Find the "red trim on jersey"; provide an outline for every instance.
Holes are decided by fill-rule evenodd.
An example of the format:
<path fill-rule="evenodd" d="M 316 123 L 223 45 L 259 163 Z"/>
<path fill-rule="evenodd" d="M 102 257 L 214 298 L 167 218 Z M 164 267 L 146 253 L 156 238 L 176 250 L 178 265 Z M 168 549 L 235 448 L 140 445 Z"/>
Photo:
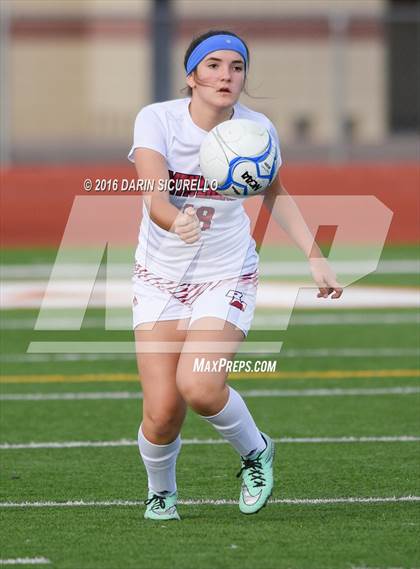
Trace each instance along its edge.
<path fill-rule="evenodd" d="M 170 294 L 183 304 L 191 305 L 200 295 L 208 289 L 212 290 L 224 283 L 228 283 L 236 287 L 241 285 L 256 286 L 258 282 L 258 267 L 254 272 L 232 278 L 206 282 L 202 283 L 178 283 L 162 277 L 157 276 L 141 265 L 135 262 L 134 271 L 134 276 L 140 280 L 161 290 Z"/>
<path fill-rule="evenodd" d="M 191 197 L 229 201 L 235 198 L 231 198 L 221 195 L 209 187 L 205 187 L 205 178 L 201 175 L 176 172 L 169 170 L 169 176 L 171 180 L 175 180 L 176 187 L 169 190 L 170 195 L 181 197 Z"/>

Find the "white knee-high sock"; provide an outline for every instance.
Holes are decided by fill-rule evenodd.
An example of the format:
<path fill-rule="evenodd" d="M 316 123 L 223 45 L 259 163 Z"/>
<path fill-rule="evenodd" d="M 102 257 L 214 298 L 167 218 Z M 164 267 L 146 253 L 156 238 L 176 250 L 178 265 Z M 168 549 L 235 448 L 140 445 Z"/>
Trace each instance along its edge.
<path fill-rule="evenodd" d="M 265 449 L 266 445 L 242 397 L 233 389 L 229 387 L 229 397 L 225 406 L 220 412 L 213 416 L 204 416 L 202 417 L 212 424 L 222 437 L 230 443 L 241 456 L 245 456 L 259 452 Z"/>
<path fill-rule="evenodd" d="M 138 443 L 140 454 L 146 469 L 148 477 L 148 486 L 149 490 L 158 495 L 171 494 L 175 492 L 177 488 L 176 483 L 176 462 L 181 446 L 181 439 L 179 435 L 173 442 L 165 445 L 159 445 L 151 443 L 145 438 L 140 424 L 138 435 Z"/>

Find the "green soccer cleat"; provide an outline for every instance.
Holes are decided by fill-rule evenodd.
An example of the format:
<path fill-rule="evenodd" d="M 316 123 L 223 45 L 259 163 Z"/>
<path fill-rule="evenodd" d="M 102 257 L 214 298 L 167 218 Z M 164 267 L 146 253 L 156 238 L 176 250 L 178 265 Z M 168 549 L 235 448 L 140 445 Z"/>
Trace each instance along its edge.
<path fill-rule="evenodd" d="M 265 449 L 252 458 L 241 457 L 242 468 L 237 475 L 239 478 L 242 474 L 242 483 L 239 504 L 240 511 L 245 514 L 253 514 L 258 512 L 261 508 L 265 506 L 272 493 L 273 483 L 273 473 L 274 445 L 272 440 L 266 435 L 262 434 L 263 438 L 267 445 Z"/>
<path fill-rule="evenodd" d="M 175 493 L 169 495 L 161 496 L 149 491 L 148 498 L 145 502 L 146 510 L 144 514 L 144 518 L 159 521 L 176 520 L 180 520 L 176 505 L 177 503 L 177 494 Z"/>

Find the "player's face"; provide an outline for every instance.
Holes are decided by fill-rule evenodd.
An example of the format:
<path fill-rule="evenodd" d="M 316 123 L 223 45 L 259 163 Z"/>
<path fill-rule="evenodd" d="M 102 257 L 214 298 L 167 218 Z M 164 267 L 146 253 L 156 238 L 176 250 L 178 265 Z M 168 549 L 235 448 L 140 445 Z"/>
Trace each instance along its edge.
<path fill-rule="evenodd" d="M 209 104 L 222 108 L 229 107 L 236 103 L 243 88 L 245 77 L 245 66 L 242 58 L 237 52 L 226 50 L 221 50 L 210 53 L 197 67 L 197 70 L 187 78 L 187 83 L 200 98 Z"/>

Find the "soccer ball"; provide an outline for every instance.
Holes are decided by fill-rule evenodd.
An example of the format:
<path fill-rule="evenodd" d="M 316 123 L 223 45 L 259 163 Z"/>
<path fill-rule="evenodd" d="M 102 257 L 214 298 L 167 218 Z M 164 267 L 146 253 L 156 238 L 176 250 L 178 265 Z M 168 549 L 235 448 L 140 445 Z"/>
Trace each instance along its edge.
<path fill-rule="evenodd" d="M 223 122 L 212 129 L 203 140 L 200 150 L 200 165 L 203 176 L 209 181 L 211 186 L 220 194 L 238 198 L 256 195 L 264 191 L 271 183 L 278 170 L 278 156 L 277 145 L 268 131 L 261 123 L 245 119 L 234 119 Z M 213 181 L 217 182 L 217 188 L 213 186 Z"/>

